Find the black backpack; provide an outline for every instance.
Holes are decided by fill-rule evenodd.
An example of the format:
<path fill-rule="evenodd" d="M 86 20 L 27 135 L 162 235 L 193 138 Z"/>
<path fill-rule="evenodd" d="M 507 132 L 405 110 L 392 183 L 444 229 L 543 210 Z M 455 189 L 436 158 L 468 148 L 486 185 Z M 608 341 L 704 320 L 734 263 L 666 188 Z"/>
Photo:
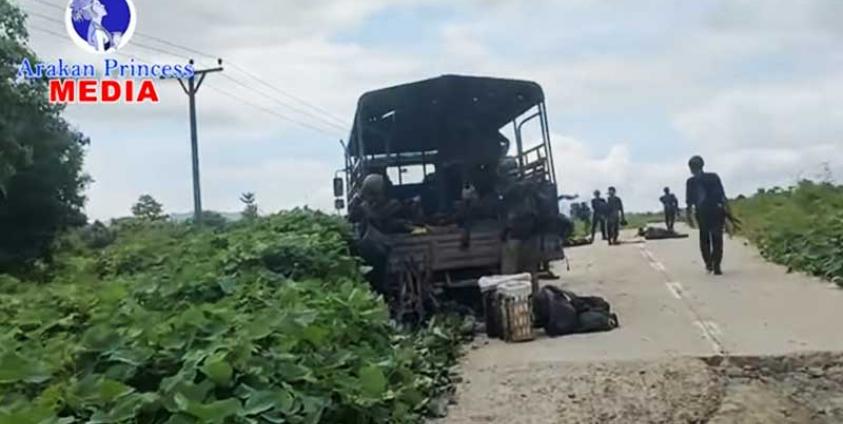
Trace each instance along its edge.
<path fill-rule="evenodd" d="M 597 296 L 584 296 L 580 297 L 570 292 L 565 293 L 572 299 L 572 303 L 578 314 L 579 324 L 577 332 L 582 333 L 604 331 L 608 331 L 618 327 L 619 323 L 617 315 L 611 312 L 611 306 L 604 298 Z"/>
<path fill-rule="evenodd" d="M 602 331 L 609 331 L 619 326 L 617 315 L 611 312 L 611 306 L 604 298 L 596 296 L 578 296 L 572 292 L 564 290 L 554 286 L 544 286 L 536 296 L 534 303 L 535 316 L 537 324 L 544 328 L 546 333 L 550 336 L 556 336 L 575 333 L 582 333 Z"/>
<path fill-rule="evenodd" d="M 578 312 L 564 291 L 553 286 L 544 286 L 537 294 L 534 300 L 534 305 L 536 324 L 544 328 L 547 335 L 551 337 L 575 333 L 579 325 Z"/>

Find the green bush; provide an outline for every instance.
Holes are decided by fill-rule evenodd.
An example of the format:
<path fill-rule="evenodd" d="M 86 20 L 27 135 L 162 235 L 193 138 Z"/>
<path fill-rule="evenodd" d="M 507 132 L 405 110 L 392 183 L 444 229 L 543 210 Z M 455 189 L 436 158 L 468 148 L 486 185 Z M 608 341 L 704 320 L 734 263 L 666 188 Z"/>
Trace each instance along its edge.
<path fill-rule="evenodd" d="M 225 231 L 165 222 L 134 223 L 117 229 L 115 241 L 104 249 L 61 259 L 61 272 L 48 284 L 31 284 L 0 276 L 0 423 L 209 423 L 383 423 L 420 422 L 429 401 L 450 384 L 450 367 L 457 361 L 457 334 L 438 321 L 415 333 L 401 333 L 390 324 L 386 306 L 366 286 L 348 249 L 348 230 L 344 222 L 315 212 L 295 211 L 230 225 Z"/>
<path fill-rule="evenodd" d="M 801 271 L 834 281 L 843 287 L 843 187 L 831 184 L 802 181 L 797 186 L 786 189 L 759 190 L 754 196 L 733 201 L 733 212 L 743 221 L 742 232 L 759 247 L 762 254 L 770 260 L 787 266 L 791 270 Z"/>

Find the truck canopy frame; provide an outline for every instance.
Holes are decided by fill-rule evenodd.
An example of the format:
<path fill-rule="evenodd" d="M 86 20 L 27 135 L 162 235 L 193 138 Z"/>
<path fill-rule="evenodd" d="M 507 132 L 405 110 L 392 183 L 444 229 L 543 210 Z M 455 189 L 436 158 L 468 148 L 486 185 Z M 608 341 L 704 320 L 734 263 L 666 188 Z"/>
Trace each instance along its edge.
<path fill-rule="evenodd" d="M 429 166 L 451 163 L 476 164 L 496 162 L 508 153 L 510 141 L 499 131 L 509 124 L 513 124 L 519 171 L 524 175 L 534 172 L 538 176 L 555 184 L 555 173 L 549 135 L 543 89 L 536 82 L 522 80 L 455 75 L 443 76 L 368 92 L 360 97 L 346 152 L 346 173 L 349 200 L 367 173 L 388 168 L 421 165 L 426 173 Z M 521 137 L 521 126 L 536 118 L 540 119 L 542 143 L 525 151 Z M 536 111 L 524 117 L 531 109 Z"/>

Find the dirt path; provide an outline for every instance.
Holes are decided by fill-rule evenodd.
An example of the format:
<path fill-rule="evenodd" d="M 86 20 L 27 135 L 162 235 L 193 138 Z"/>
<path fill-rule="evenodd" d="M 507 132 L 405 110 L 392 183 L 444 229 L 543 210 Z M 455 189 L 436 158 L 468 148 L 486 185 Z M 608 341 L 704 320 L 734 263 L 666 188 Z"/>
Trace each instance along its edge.
<path fill-rule="evenodd" d="M 461 424 L 476 423 L 615 423 L 619 424 L 638 423 L 785 424 L 820 423 L 837 424 L 843 422 L 843 354 L 800 354 L 775 357 L 735 357 L 722 361 L 682 358 L 629 361 L 543 363 L 495 367 L 473 372 L 460 391 L 458 402 L 445 422 Z"/>
<path fill-rule="evenodd" d="M 478 340 L 464 360 L 462 369 L 465 380 L 458 393 L 458 403 L 452 407 L 447 423 L 499 422 L 506 423 L 764 423 L 843 422 L 843 360 L 835 354 L 803 354 L 807 352 L 843 352 L 843 337 L 838 324 L 843 321 L 843 290 L 764 262 L 754 251 L 739 240 L 729 240 L 723 278 L 705 274 L 696 249 L 696 237 L 610 247 L 602 244 L 570 250 L 570 273 L 558 268 L 561 285 L 581 293 L 606 296 L 620 316 L 622 327 L 610 333 L 544 338 L 523 345 Z"/>

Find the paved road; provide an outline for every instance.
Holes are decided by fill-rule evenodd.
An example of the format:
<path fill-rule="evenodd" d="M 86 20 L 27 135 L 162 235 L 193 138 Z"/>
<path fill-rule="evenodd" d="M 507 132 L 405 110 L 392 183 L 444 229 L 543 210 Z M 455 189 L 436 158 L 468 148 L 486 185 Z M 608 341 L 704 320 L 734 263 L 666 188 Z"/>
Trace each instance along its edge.
<path fill-rule="evenodd" d="M 843 351 L 843 340 L 838 325 L 843 321 L 843 291 L 830 283 L 799 274 L 788 274 L 784 268 L 765 262 L 753 248 L 740 239 L 726 240 L 725 275 L 719 277 L 707 274 L 698 253 L 698 240 L 692 229 L 680 228 L 691 234 L 691 238 L 642 242 L 636 243 L 632 233 L 624 234 L 627 243 L 613 247 L 602 243 L 568 250 L 571 272 L 566 271 L 564 262 L 555 265 L 561 281 L 548 283 L 559 284 L 579 294 L 597 294 L 608 299 L 620 317 L 621 327 L 613 332 L 540 339 L 526 344 L 508 344 L 493 340 L 483 348 L 471 352 L 464 363 L 466 367 L 544 362 L 654 359 L 682 356 L 749 355 L 781 354 L 808 351 Z"/>
<path fill-rule="evenodd" d="M 566 272 L 562 263 L 554 265 L 561 281 L 553 281 L 580 294 L 596 294 L 607 298 L 620 317 L 621 327 L 611 332 L 538 339 L 529 343 L 507 344 L 497 340 L 476 343 L 463 361 L 462 372 L 465 380 L 458 389 L 457 402 L 445 422 L 450 424 L 491 423 L 727 423 L 790 424 L 843 422 L 843 339 L 838 324 L 843 321 L 843 289 L 811 277 L 788 273 L 781 267 L 767 263 L 740 239 L 727 240 L 723 277 L 707 275 L 699 257 L 696 234 L 684 227 L 690 238 L 635 243 L 627 232 L 627 243 L 611 247 L 602 243 L 569 250 L 571 272 Z M 746 359 L 781 364 L 749 367 L 740 363 Z M 736 358 L 703 362 L 698 359 L 723 356 Z M 833 352 L 797 355 L 806 352 Z"/>

